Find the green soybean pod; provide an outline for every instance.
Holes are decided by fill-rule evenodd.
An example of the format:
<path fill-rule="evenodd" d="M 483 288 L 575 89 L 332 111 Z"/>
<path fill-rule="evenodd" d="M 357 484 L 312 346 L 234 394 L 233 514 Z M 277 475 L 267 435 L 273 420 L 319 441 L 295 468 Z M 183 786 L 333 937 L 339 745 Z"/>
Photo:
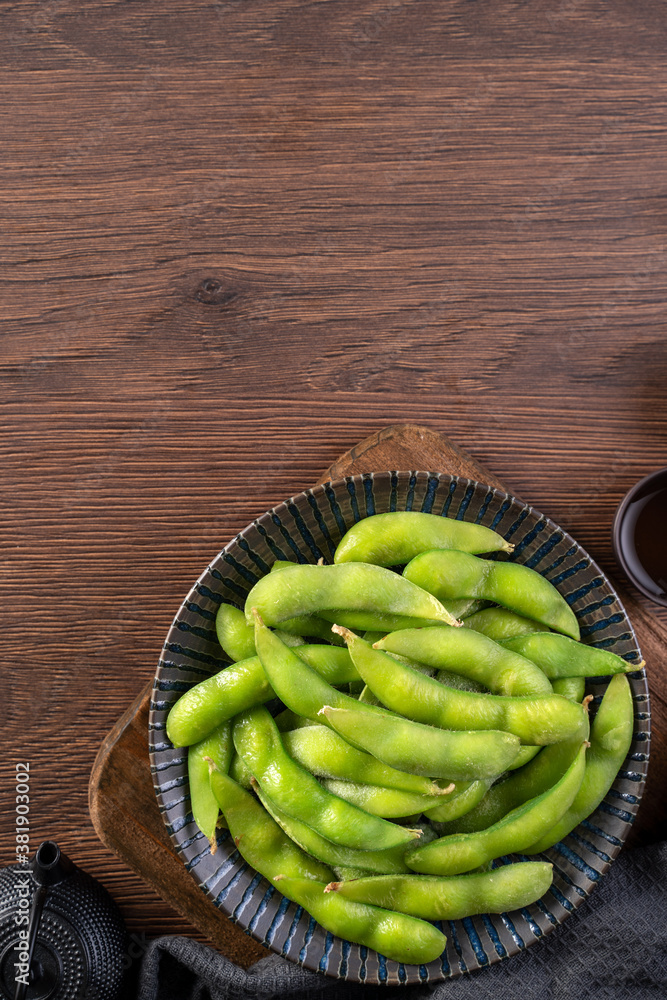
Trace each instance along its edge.
<path fill-rule="evenodd" d="M 457 674 L 450 671 L 442 669 L 437 671 L 434 675 L 439 683 L 460 690 L 481 693 L 488 693 L 488 689 L 483 685 L 461 674 Z M 411 661 L 406 658 L 401 658 L 407 665 L 417 669 L 420 665 L 415 661 Z M 395 656 L 394 653 L 389 655 Z"/>
<path fill-rule="evenodd" d="M 336 844 L 323 837 L 315 830 L 296 818 L 285 813 L 265 794 L 253 779 L 253 785 L 265 809 L 295 843 L 311 856 L 336 869 L 343 867 L 382 874 L 410 872 L 403 859 L 404 850 L 403 846 L 380 850 L 358 850 Z"/>
<path fill-rule="evenodd" d="M 410 511 L 399 511 L 372 515 L 359 521 L 349 529 L 338 544 L 334 557 L 334 563 L 355 562 L 370 563 L 386 567 L 405 564 L 422 551 L 442 548 L 477 553 L 500 551 L 511 552 L 514 547 L 493 530 L 481 525 L 429 513 Z"/>
<path fill-rule="evenodd" d="M 519 750 L 515 759 L 507 768 L 508 771 L 514 770 L 524 766 L 527 763 L 542 749 L 540 745 L 532 746 L 526 745 L 522 745 Z"/>
<path fill-rule="evenodd" d="M 340 644 L 342 640 L 337 636 L 332 636 L 330 632 L 332 622 L 339 621 L 349 627 L 368 631 L 367 625 L 372 621 L 373 629 L 380 630 L 375 638 L 380 638 L 389 629 L 395 627 L 396 616 L 383 614 L 380 610 L 375 614 L 368 611 L 340 610 L 333 612 L 322 610 L 319 615 L 314 614 L 298 617 L 281 622 L 281 630 L 302 635 L 314 636 Z M 465 613 L 473 613 L 479 603 L 469 600 L 448 602 L 445 610 L 456 620 Z M 288 561 L 276 561 L 271 568 L 271 573 L 299 565 Z M 421 624 L 419 620 L 414 620 L 413 625 Z M 323 565 L 323 561 L 318 561 L 317 566 Z"/>
<path fill-rule="evenodd" d="M 232 661 L 237 662 L 252 657 L 256 655 L 254 640 L 254 628 L 246 623 L 244 612 L 231 605 L 221 604 L 216 615 L 215 623 L 218 640 L 224 652 L 229 656 Z M 281 633 L 284 641 L 291 646 L 303 645 L 306 641 L 301 637 L 306 634 L 315 636 L 316 632 L 293 634 L 283 626 Z M 319 622 L 319 631 L 327 630 L 326 623 Z"/>
<path fill-rule="evenodd" d="M 307 615 L 281 621 L 279 632 L 282 637 L 287 635 L 286 644 L 296 646 L 301 644 L 300 639 L 307 642 L 311 638 L 316 638 L 335 645 L 341 645 L 340 640 L 331 633 L 331 623 L 324 618 L 314 615 Z"/>
<path fill-rule="evenodd" d="M 467 617 L 471 616 L 485 606 L 486 602 L 472 599 L 464 599 L 449 601 L 443 604 L 447 611 L 457 620 L 462 620 L 463 625 Z"/>
<path fill-rule="evenodd" d="M 361 869 L 344 865 L 332 865 L 337 879 L 341 880 L 368 877 L 368 870 Z"/>
<path fill-rule="evenodd" d="M 585 685 L 586 681 L 584 677 L 574 677 L 570 678 L 561 678 L 555 679 L 552 683 L 554 693 L 563 696 L 576 703 L 581 703 L 585 694 Z"/>
<path fill-rule="evenodd" d="M 363 704 L 367 704 L 373 706 L 381 707 L 379 699 L 375 696 L 368 686 L 365 684 L 358 697 L 358 701 Z"/>
<path fill-rule="evenodd" d="M 291 649 L 282 642 L 279 636 L 264 625 L 260 616 L 256 613 L 255 626 L 255 641 L 264 674 L 270 682 L 272 689 L 290 711 L 296 715 L 320 724 L 324 721 L 317 716 L 323 704 L 344 705 L 352 705 L 369 712 L 373 710 L 370 706 L 361 706 L 357 700 L 342 692 L 338 691 Z"/>
<path fill-rule="evenodd" d="M 316 637 L 337 644 L 341 644 L 342 640 L 331 632 L 331 622 L 326 619 L 315 614 L 298 617 L 281 622 L 280 632 L 293 633 L 299 635 Z M 278 560 L 271 567 L 271 573 L 301 565 L 290 561 Z M 318 567 L 323 564 L 322 559 L 317 563 Z M 254 627 L 249 624 L 249 628 Z"/>
<path fill-rule="evenodd" d="M 251 794 L 241 787 L 230 777 L 213 768 L 210 777 L 211 787 L 226 820 L 239 853 L 254 868 L 275 885 L 275 877 L 286 872 L 297 877 L 317 880 L 328 879 L 332 873 L 330 868 L 307 854 L 290 839 Z"/>
<path fill-rule="evenodd" d="M 233 748 L 231 733 L 231 724 L 227 722 L 216 728 L 209 737 L 188 748 L 188 773 L 191 805 L 194 821 L 209 841 L 212 854 L 216 849 L 216 827 L 220 810 L 216 799 L 211 788 L 209 761 L 212 759 L 219 770 L 225 772 L 229 769 Z"/>
<path fill-rule="evenodd" d="M 394 631 L 375 643 L 373 648 L 399 654 L 439 670 L 453 671 L 481 684 L 495 694 L 512 696 L 552 694 L 552 687 L 544 673 L 532 660 L 497 643 L 483 635 L 470 629 L 441 626 Z"/>
<path fill-rule="evenodd" d="M 611 787 L 629 751 L 632 741 L 634 721 L 632 693 L 627 677 L 622 673 L 612 677 L 591 727 L 591 742 L 587 752 L 585 770 L 581 786 L 569 808 L 549 830 L 545 832 L 525 849 L 526 854 L 539 853 L 561 840 L 597 808 Z"/>
<path fill-rule="evenodd" d="M 246 622 L 253 623 L 252 608 L 256 609 L 266 625 L 278 625 L 286 619 L 305 614 L 324 616 L 329 612 L 339 612 L 354 615 L 354 624 L 349 626 L 375 630 L 379 618 L 384 625 L 388 622 L 399 628 L 404 620 L 411 624 L 416 622 L 457 624 L 436 598 L 404 578 L 385 568 L 363 563 L 349 563 L 338 565 L 298 565 L 264 577 L 255 584 L 248 595 L 245 606 Z"/>
<path fill-rule="evenodd" d="M 219 643 L 225 653 L 235 662 L 247 659 L 256 655 L 254 640 L 254 630 L 246 623 L 243 611 L 231 605 L 222 603 L 218 609 L 215 621 L 216 632 Z"/>
<path fill-rule="evenodd" d="M 353 747 L 332 729 L 322 725 L 311 725 L 283 733 L 282 738 L 286 750 L 298 763 L 317 777 L 343 780 L 381 786 L 420 795 L 442 797 L 448 793 L 427 778 L 404 772 L 387 766 L 369 754 Z"/>
<path fill-rule="evenodd" d="M 378 714 L 374 720 L 358 709 L 370 706 L 345 707 L 324 705 L 320 713 L 344 739 L 393 767 L 415 774 L 443 778 L 449 781 L 463 781 L 497 776 L 511 763 L 519 748 L 519 739 L 510 733 L 490 730 L 480 731 L 451 731 L 411 721 L 393 713 L 375 709 Z"/>
<path fill-rule="evenodd" d="M 439 828 L 441 824 L 447 824 L 465 815 L 476 807 L 486 794 L 491 786 L 493 779 L 479 780 L 463 783 L 461 789 L 454 792 L 452 796 L 424 811 L 430 822 L 438 824 L 437 828 L 439 835 L 450 831 Z"/>
<path fill-rule="evenodd" d="M 216 633 L 221 647 L 233 662 L 237 662 L 256 655 L 253 625 L 247 624 L 244 612 L 231 605 L 221 604 L 216 615 Z M 291 646 L 300 646 L 307 642 L 305 637 L 323 639 L 331 643 L 340 644 L 340 640 L 331 633 L 330 623 L 315 616 L 304 616 L 283 621 L 279 631 L 284 642 Z"/>
<path fill-rule="evenodd" d="M 414 871 L 426 874 L 445 875 L 462 874 L 503 855 L 523 851 L 550 831 L 569 808 L 582 782 L 585 766 L 585 742 L 581 747 L 574 762 L 559 781 L 550 789 L 513 810 L 497 823 L 482 831 L 445 836 L 423 847 L 406 851 L 405 861 Z"/>
<path fill-rule="evenodd" d="M 440 833 L 444 835 L 452 833 L 470 833 L 485 829 L 498 822 L 512 810 L 552 788 L 571 765 L 579 752 L 581 741 L 570 740 L 543 748 L 541 752 L 519 772 L 513 772 L 506 778 L 493 785 L 475 807 L 464 815 L 440 828 Z"/>
<path fill-rule="evenodd" d="M 502 641 L 501 646 L 517 652 L 540 667 L 547 677 L 554 679 L 577 676 L 589 678 L 630 672 L 641 668 L 643 661 L 639 664 L 631 664 L 610 651 L 601 649 L 578 642 L 566 636 L 550 632 L 542 632 L 533 634 L 513 637 Z"/>
<path fill-rule="evenodd" d="M 278 697 L 295 713 L 320 723 L 324 721 L 358 749 L 365 750 L 392 767 L 414 774 L 458 780 L 495 776 L 511 763 L 519 749 L 519 739 L 506 732 L 454 733 L 410 721 L 390 712 L 358 701 L 338 691 L 325 681 L 263 624 L 258 615 L 256 623 L 256 644 L 266 673 Z"/>
<path fill-rule="evenodd" d="M 250 770 L 240 755 L 234 751 L 231 760 L 229 768 L 229 774 L 239 785 L 248 790 L 252 789 L 253 776 Z"/>
<path fill-rule="evenodd" d="M 544 625 L 502 607 L 489 607 L 480 610 L 464 618 L 463 625 L 468 628 L 480 633 L 497 642 L 519 635 L 544 631 Z"/>
<path fill-rule="evenodd" d="M 306 718 L 298 714 L 287 708 L 274 717 L 276 724 L 280 732 L 284 734 L 290 731 L 313 726 L 313 720 Z"/>
<path fill-rule="evenodd" d="M 580 706 L 553 694 L 530 697 L 481 694 L 450 688 L 402 663 L 383 651 L 372 647 L 347 630 L 338 629 L 345 638 L 354 663 L 361 677 L 385 706 L 418 722 L 455 730 L 502 730 L 515 734 L 528 745 L 543 745 L 570 738 L 584 729 L 585 714 Z"/>
<path fill-rule="evenodd" d="M 355 901 L 367 903 L 430 920 L 456 920 L 484 913 L 499 914 L 528 906 L 543 896 L 553 882 L 553 866 L 546 862 L 523 862 L 504 865 L 490 871 L 447 877 L 424 875 L 390 875 L 360 878 L 352 881 L 338 881 L 329 884 L 325 890 Z"/>
<path fill-rule="evenodd" d="M 255 656 L 231 665 L 192 687 L 181 696 L 172 707 L 167 718 L 167 736 L 175 747 L 188 746 L 203 739 L 214 729 L 250 705 L 269 700 L 272 696 L 272 691 L 261 666 L 259 658 Z"/>
<path fill-rule="evenodd" d="M 278 880 L 278 888 L 285 896 L 300 905 L 326 930 L 346 940 L 372 948 L 389 959 L 406 964 L 425 964 L 433 961 L 441 955 L 446 945 L 446 937 L 431 923 L 411 916 L 344 899 L 336 893 L 325 893 L 326 885 L 303 879 L 286 878 Z"/>
<path fill-rule="evenodd" d="M 284 748 L 278 731 L 268 711 L 258 705 L 235 718 L 233 736 L 235 747 L 263 791 L 285 812 L 306 823 L 326 838 L 342 845 L 359 849 L 384 849 L 407 843 L 419 835 L 420 831 L 406 829 L 379 817 L 373 816 L 324 789 L 314 777 L 293 761 Z"/>
<path fill-rule="evenodd" d="M 194 686 L 182 695 L 171 709 L 167 721 L 167 734 L 174 746 L 188 746 L 204 738 L 217 726 L 255 704 L 262 704 L 275 696 L 259 658 L 255 656 L 232 665 Z M 306 661 L 319 674 L 336 684 L 343 684 L 359 678 L 346 650 L 338 647 L 319 645 L 303 645 L 292 653 L 298 661 Z M 288 648 L 278 636 L 275 641 L 281 643 L 281 648 Z"/>
<path fill-rule="evenodd" d="M 323 779 L 322 784 L 327 790 L 366 811 L 374 815 L 390 819 L 402 819 L 413 816 L 418 816 L 438 800 L 436 796 L 422 794 L 339 779 Z"/>
<path fill-rule="evenodd" d="M 578 640 L 580 636 L 577 620 L 572 610 L 556 588 L 535 570 L 517 563 L 486 560 L 467 553 L 450 550 L 435 550 L 417 555 L 403 570 L 404 577 L 443 601 L 468 597 L 487 599 Z"/>

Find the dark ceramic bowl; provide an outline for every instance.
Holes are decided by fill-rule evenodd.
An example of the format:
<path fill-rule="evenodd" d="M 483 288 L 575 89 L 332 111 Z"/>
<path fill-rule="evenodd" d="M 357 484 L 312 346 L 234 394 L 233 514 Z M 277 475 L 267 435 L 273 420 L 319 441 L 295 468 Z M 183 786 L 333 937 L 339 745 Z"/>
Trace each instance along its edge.
<path fill-rule="evenodd" d="M 635 587 L 645 596 L 660 606 L 667 607 L 667 521 L 665 516 L 667 511 L 667 468 L 663 468 L 643 478 L 626 494 L 617 511 L 612 528 L 612 542 L 617 561 Z"/>
<path fill-rule="evenodd" d="M 215 855 L 193 821 L 188 790 L 187 752 L 171 747 L 164 730 L 169 708 L 188 687 L 222 668 L 227 662 L 218 644 L 214 626 L 215 612 L 222 601 L 241 607 L 250 588 L 278 560 L 331 562 L 338 541 L 351 524 L 371 514 L 394 510 L 428 511 L 491 526 L 516 545 L 511 558 L 540 572 L 558 588 L 578 616 L 583 642 L 609 649 L 638 665 L 641 657 L 631 625 L 609 581 L 581 547 L 559 527 L 537 511 L 506 494 L 467 479 L 426 472 L 387 472 L 352 477 L 305 491 L 258 518 L 219 553 L 188 594 L 171 627 L 157 669 L 149 722 L 150 757 L 158 803 L 171 838 L 188 871 L 213 902 L 267 948 L 305 967 L 331 976 L 368 984 L 434 982 L 498 962 L 540 941 L 585 900 L 621 849 L 640 803 L 648 760 L 649 728 L 648 690 L 643 669 L 629 674 L 635 704 L 635 734 L 630 753 L 612 788 L 596 811 L 563 841 L 546 852 L 545 857 L 554 863 L 554 885 L 540 901 L 520 911 L 443 923 L 449 944 L 440 959 L 425 966 L 403 965 L 329 934 L 244 862 L 226 831 L 221 833 Z M 597 704 L 606 687 L 606 679 L 596 679 L 588 687 Z"/>

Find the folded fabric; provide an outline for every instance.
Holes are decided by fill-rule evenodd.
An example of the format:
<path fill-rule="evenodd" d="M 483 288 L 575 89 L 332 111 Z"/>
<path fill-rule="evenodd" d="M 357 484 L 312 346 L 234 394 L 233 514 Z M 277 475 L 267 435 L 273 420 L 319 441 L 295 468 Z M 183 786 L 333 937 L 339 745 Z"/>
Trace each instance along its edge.
<path fill-rule="evenodd" d="M 526 950 L 490 967 L 428 986 L 374 987 L 342 982 L 306 970 L 277 956 L 266 957 L 245 971 L 210 948 L 184 937 L 162 937 L 152 941 L 142 963 L 137 1000 L 269 1000 L 273 998 L 308 1000 L 354 1000 L 374 994 L 378 999 L 429 1000 L 664 1000 L 667 996 L 667 842 L 631 851 L 623 851 L 591 896 L 558 929 Z"/>

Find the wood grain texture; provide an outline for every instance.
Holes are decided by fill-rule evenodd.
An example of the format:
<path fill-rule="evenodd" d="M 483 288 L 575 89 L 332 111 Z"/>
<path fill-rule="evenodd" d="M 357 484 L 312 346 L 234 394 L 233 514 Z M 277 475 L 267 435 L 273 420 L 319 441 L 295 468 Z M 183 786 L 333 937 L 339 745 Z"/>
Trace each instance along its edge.
<path fill-rule="evenodd" d="M 178 603 L 215 552 L 259 513 L 313 483 L 338 456 L 387 425 L 411 422 L 448 435 L 518 494 L 559 522 L 621 583 L 609 546 L 612 515 L 625 491 L 667 456 L 667 223 L 663 190 L 667 147 L 666 12 L 647 2 L 441 0 L 220 1 L 18 0 L 0 11 L 0 89 L 2 100 L 0 431 L 3 666 L 0 676 L 3 754 L 0 760 L 0 859 L 14 857 L 12 771 L 17 759 L 33 762 L 31 842 L 55 835 L 67 852 L 111 888 L 136 935 L 192 928 L 99 843 L 88 817 L 87 782 L 101 739 L 152 676 L 160 647 Z M 664 733 L 665 649 L 657 636 L 652 678 L 654 725 Z M 641 603 L 656 621 L 667 622 L 667 614 Z"/>

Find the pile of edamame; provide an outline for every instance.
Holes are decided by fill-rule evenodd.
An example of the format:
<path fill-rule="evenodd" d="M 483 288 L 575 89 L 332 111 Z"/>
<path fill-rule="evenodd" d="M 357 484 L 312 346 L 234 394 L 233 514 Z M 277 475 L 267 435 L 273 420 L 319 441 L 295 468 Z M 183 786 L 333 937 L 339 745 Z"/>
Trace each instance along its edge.
<path fill-rule="evenodd" d="M 629 750 L 633 729 L 632 697 L 626 673 L 637 668 L 611 652 L 581 644 L 576 616 L 557 589 L 535 571 L 516 563 L 482 557 L 513 550 L 497 532 L 482 526 L 425 513 L 399 512 L 371 516 L 355 524 L 340 540 L 332 566 L 278 562 L 249 592 L 244 610 L 221 604 L 216 621 L 217 638 L 233 664 L 185 692 L 168 714 L 167 733 L 174 746 L 187 747 L 193 817 L 216 851 L 216 828 L 227 826 L 242 857 L 290 899 L 304 907 L 326 930 L 403 963 L 426 964 L 442 954 L 447 938 L 433 922 L 508 911 L 530 905 L 546 893 L 553 879 L 552 865 L 542 860 L 507 863 L 507 854 L 537 855 L 564 837 L 602 802 Z M 612 676 L 594 719 L 589 725 L 585 679 Z"/>

